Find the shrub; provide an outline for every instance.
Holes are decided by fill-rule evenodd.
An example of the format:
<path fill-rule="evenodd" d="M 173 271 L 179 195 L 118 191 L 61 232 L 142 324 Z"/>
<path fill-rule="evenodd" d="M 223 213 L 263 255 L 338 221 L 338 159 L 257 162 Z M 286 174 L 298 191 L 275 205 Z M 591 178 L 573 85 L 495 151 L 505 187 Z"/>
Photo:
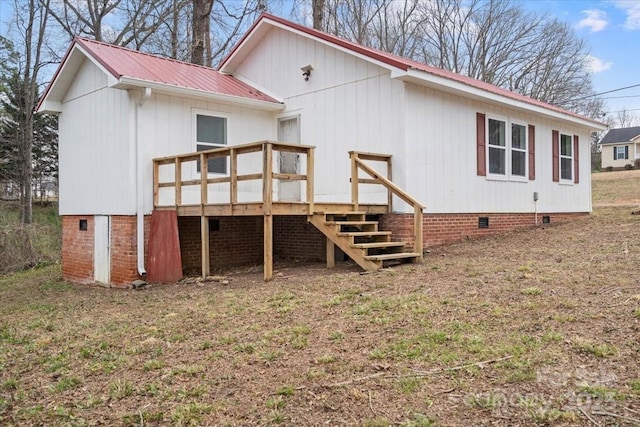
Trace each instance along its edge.
<path fill-rule="evenodd" d="M 606 169 L 607 172 L 612 172 L 613 170 L 613 166 L 607 166 Z"/>
<path fill-rule="evenodd" d="M 636 169 L 640 169 L 640 157 L 639 159 L 635 159 L 634 164 L 634 168 Z"/>
<path fill-rule="evenodd" d="M 34 207 L 34 223 L 26 225 L 21 224 L 19 220 L 19 207 L 14 204 L 0 203 L 0 274 L 58 261 L 60 256 L 61 231 L 56 209 L 51 207 L 39 208 Z"/>
<path fill-rule="evenodd" d="M 626 164 L 625 166 L 625 170 L 632 170 L 634 169 L 634 165 L 632 164 Z"/>

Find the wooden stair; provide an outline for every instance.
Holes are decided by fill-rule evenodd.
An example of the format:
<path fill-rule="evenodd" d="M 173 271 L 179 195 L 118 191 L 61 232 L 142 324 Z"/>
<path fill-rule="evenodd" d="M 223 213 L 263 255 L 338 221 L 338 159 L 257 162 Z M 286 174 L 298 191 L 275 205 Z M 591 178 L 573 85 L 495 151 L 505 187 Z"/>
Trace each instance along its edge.
<path fill-rule="evenodd" d="M 421 254 L 411 251 L 407 251 L 403 242 L 393 241 L 392 231 L 379 231 L 377 221 L 366 220 L 366 212 L 353 211 L 337 212 L 314 213 L 309 220 L 313 225 L 325 235 L 327 239 L 337 246 L 364 270 L 373 271 L 380 269 L 385 263 L 400 262 L 410 260 L 416 262 L 422 259 Z"/>

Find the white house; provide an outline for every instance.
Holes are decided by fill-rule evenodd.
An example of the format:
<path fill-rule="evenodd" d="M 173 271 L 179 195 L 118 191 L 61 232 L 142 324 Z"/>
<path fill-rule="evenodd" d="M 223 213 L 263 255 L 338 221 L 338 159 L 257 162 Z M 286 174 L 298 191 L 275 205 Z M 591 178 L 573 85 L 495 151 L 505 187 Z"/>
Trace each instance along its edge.
<path fill-rule="evenodd" d="M 602 169 L 612 168 L 619 169 L 633 166 L 635 161 L 640 160 L 640 127 L 627 127 L 627 128 L 610 129 L 600 142 L 602 156 L 601 159 L 601 165 Z"/>
<path fill-rule="evenodd" d="M 184 268 L 221 268 L 227 265 L 265 260 L 265 279 L 272 255 L 318 258 L 333 262 L 334 244 L 366 269 L 395 257 L 417 258 L 423 247 L 545 222 L 554 222 L 591 212 L 589 132 L 606 128 L 602 123 L 467 77 L 371 49 L 264 13 L 216 70 L 166 59 L 76 37 L 42 99 L 38 111 L 60 115 L 60 213 L 63 217 L 63 273 L 68 280 L 124 284 L 144 274 L 152 255 L 144 256 L 149 237 L 152 210 L 171 208 L 177 212 L 181 256 Z M 212 148 L 223 148 L 206 162 L 208 174 L 203 178 L 196 157 L 175 157 Z M 230 150 L 248 142 L 269 140 L 300 144 L 299 148 L 267 144 Z M 379 160 L 367 174 L 361 162 Z M 393 194 L 385 177 L 392 169 Z"/>

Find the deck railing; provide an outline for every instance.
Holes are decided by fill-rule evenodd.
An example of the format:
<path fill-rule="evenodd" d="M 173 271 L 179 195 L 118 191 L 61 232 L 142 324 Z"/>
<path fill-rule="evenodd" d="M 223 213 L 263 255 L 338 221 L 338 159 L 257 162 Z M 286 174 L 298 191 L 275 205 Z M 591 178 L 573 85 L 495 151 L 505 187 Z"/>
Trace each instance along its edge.
<path fill-rule="evenodd" d="M 262 180 L 262 205 L 260 214 L 270 215 L 273 203 L 273 181 L 306 181 L 306 194 L 305 199 L 297 202 L 307 204 L 309 213 L 314 211 L 314 146 L 309 146 L 269 141 L 260 141 L 252 143 L 185 154 L 157 158 L 153 160 L 153 201 L 156 208 L 169 206 L 177 208 L 199 206 L 204 213 L 204 206 L 219 204 L 232 207 L 239 204 L 238 199 L 238 183 L 243 181 Z M 306 155 L 306 174 L 301 174 L 274 172 L 274 153 L 285 152 Z M 262 152 L 262 169 L 261 173 L 238 174 L 239 156 L 257 152 Z M 229 203 L 210 203 L 209 198 L 209 185 L 228 183 Z M 225 176 L 209 177 L 208 168 L 208 160 L 222 158 L 227 159 L 229 166 L 229 173 Z M 188 186 L 199 186 L 199 198 L 198 203 L 183 203 L 183 189 Z M 199 177 L 192 179 L 183 179 L 184 164 L 189 162 L 199 162 L 200 168 Z M 174 204 L 160 203 L 160 192 L 161 188 L 174 188 Z M 174 171 L 173 180 L 160 182 L 160 168 L 173 165 Z"/>
<path fill-rule="evenodd" d="M 414 212 L 414 222 L 413 226 L 414 236 L 414 252 L 423 254 L 423 212 L 424 206 L 391 181 L 392 171 L 391 155 L 350 151 L 349 153 L 351 164 L 351 195 L 353 208 L 356 212 L 359 208 L 359 184 L 377 184 L 382 185 L 387 189 L 388 195 L 388 212 L 392 214 L 392 200 L 394 194 L 412 207 Z M 365 162 L 365 161 L 386 162 L 386 176 L 380 175 L 382 174 Z M 361 170 L 372 178 L 359 178 L 359 170 Z"/>

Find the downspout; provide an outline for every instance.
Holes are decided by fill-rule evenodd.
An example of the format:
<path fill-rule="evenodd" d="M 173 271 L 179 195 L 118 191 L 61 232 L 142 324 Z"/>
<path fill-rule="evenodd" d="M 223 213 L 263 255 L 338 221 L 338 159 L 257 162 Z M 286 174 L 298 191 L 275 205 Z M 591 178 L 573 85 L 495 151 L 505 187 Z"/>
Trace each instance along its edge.
<path fill-rule="evenodd" d="M 144 243 L 145 239 L 144 232 L 144 167 L 141 163 L 143 158 L 141 145 L 139 139 L 139 116 L 138 112 L 140 107 L 150 98 L 152 93 L 151 89 L 147 87 L 140 98 L 136 101 L 135 108 L 135 161 L 136 183 L 136 189 L 137 241 L 137 271 L 140 276 L 146 275 L 144 255 Z"/>

